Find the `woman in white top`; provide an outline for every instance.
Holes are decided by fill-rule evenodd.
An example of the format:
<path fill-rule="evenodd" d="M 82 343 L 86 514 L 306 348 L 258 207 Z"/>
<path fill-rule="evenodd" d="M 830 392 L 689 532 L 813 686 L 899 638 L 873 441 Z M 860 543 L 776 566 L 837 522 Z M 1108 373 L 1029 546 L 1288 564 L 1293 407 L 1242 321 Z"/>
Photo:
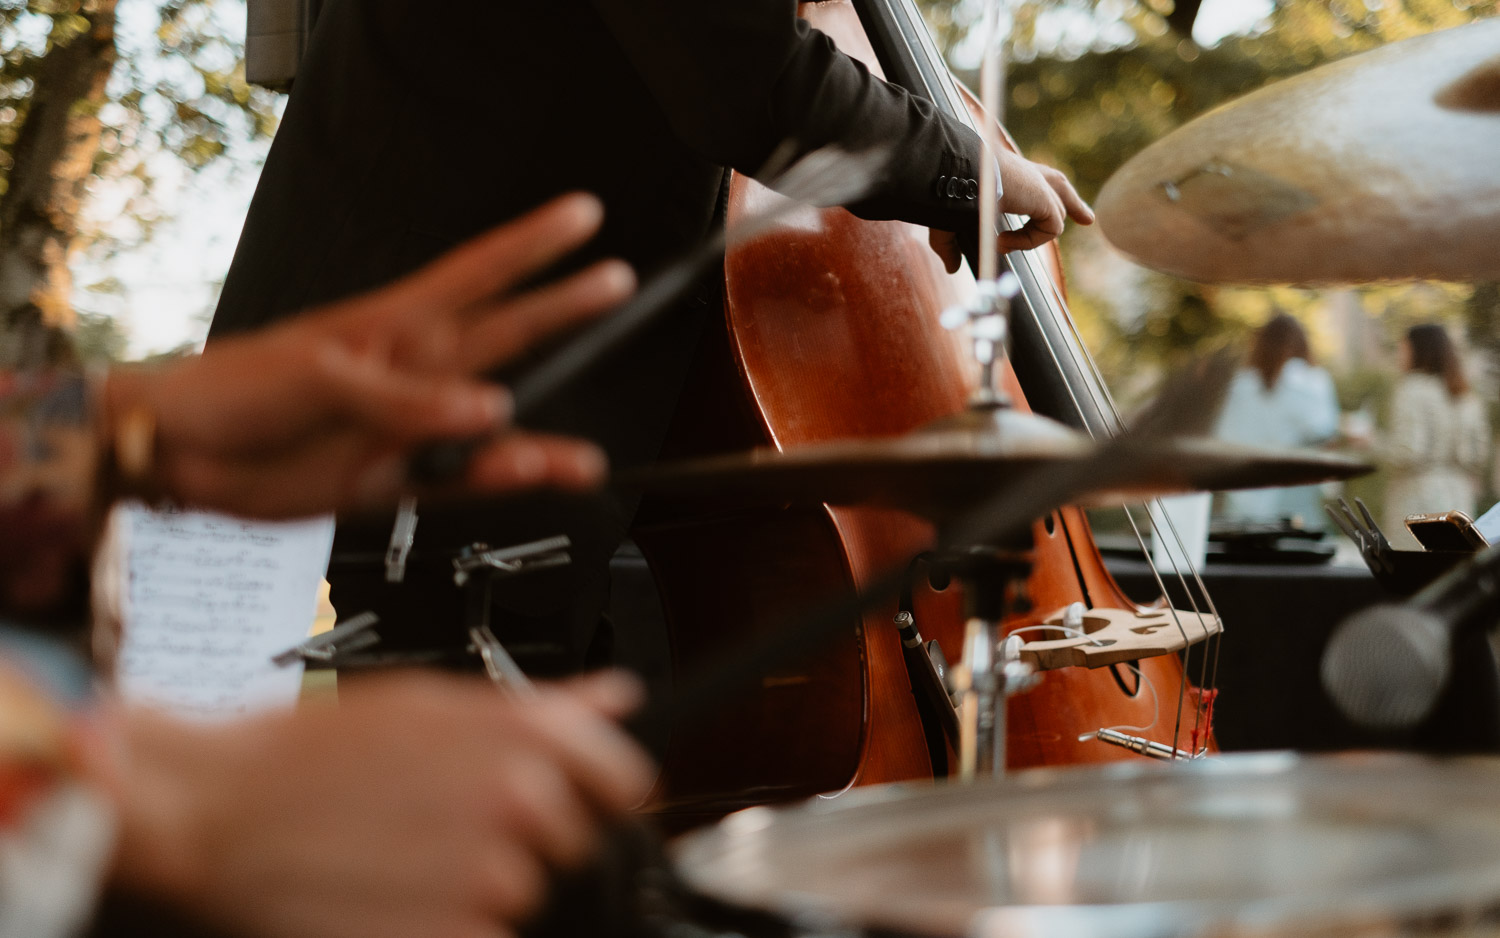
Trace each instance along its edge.
<path fill-rule="evenodd" d="M 1281 312 L 1257 330 L 1245 368 L 1239 371 L 1231 385 L 1214 435 L 1228 441 L 1266 447 L 1304 447 L 1321 445 L 1338 433 L 1339 409 L 1333 382 L 1327 371 L 1313 364 L 1306 333 L 1296 319 Z M 1224 496 L 1223 515 L 1228 520 L 1252 523 L 1271 523 L 1293 520 L 1308 528 L 1320 529 L 1327 524 L 1319 485 L 1293 487 L 1229 492 Z"/>
<path fill-rule="evenodd" d="M 1461 510 L 1471 514 L 1475 511 L 1481 473 L 1490 449 L 1491 430 L 1481 401 L 1470 392 L 1456 349 L 1441 324 L 1423 324 L 1409 329 L 1401 347 L 1403 374 L 1394 391 L 1390 411 L 1390 426 L 1380 452 L 1390 473 L 1386 494 L 1383 525 L 1394 546 L 1416 549 L 1417 545 L 1405 529 L 1404 519 L 1411 514 Z"/>

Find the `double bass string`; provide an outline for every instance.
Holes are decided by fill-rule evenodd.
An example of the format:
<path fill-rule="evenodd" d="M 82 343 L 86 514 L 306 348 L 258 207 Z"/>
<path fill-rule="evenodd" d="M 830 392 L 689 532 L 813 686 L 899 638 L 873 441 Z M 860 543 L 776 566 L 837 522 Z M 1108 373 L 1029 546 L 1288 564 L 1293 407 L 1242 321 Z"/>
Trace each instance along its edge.
<path fill-rule="evenodd" d="M 1197 566 L 1187 554 L 1186 549 L 1179 549 L 1178 554 L 1187 565 L 1190 574 L 1211 614 L 1218 623 L 1220 630 L 1210 637 L 1211 648 L 1206 649 L 1201 663 L 1199 686 L 1212 690 L 1217 688 L 1217 676 L 1223 621 Z M 1117 425 L 1123 426 L 1123 419 L 1096 362 L 1088 351 L 1070 315 L 1066 319 L 1073 335 L 1075 343 L 1095 380 Z M 1197 604 L 1197 595 L 1190 587 L 1177 559 L 1169 550 L 1169 560 L 1194 612 L 1202 614 Z M 1164 509 L 1158 513 L 1169 529 L 1173 542 L 1182 548 L 1182 539 L 1172 518 Z M 1127 514 L 1139 544 L 1144 552 L 1144 540 L 1132 512 L 1127 507 Z M 1056 285 L 1047 274 L 1045 280 L 1055 302 L 1062 307 L 1062 298 Z M 1032 266 L 1034 275 L 1045 275 L 1045 271 L 1037 271 L 1035 259 L 1028 252 L 1024 259 Z M 1194 728 L 1201 726 L 1204 705 L 1200 698 Z M 1153 563 L 1152 569 L 1162 595 L 1166 596 L 1165 585 L 1156 574 Z M 1148 514 L 1153 532 L 1159 531 L 1159 524 L 1154 516 Z M 1187 653 L 1184 649 L 1184 676 L 1187 672 Z M 1154 504 L 1161 506 L 1161 499 L 1154 499 Z"/>
<path fill-rule="evenodd" d="M 1212 647 L 1206 649 L 1200 667 L 1199 688 L 1216 689 L 1223 621 L 1195 563 L 1188 556 L 1174 521 L 1163 508 L 1157 514 L 1148 513 L 1148 522 L 1156 536 L 1162 536 L 1162 523 L 1180 550 L 1167 552 L 1175 574 L 1194 612 L 1201 615 L 1198 599 L 1199 593 L 1219 627 L 1219 631 L 1209 638 Z M 1063 315 L 1061 319 L 1067 323 L 1074 340 L 1076 362 L 1087 367 L 1098 388 L 1089 387 L 1090 395 L 1099 411 L 1112 415 L 1117 430 L 1124 426 L 1123 418 L 1094 359 L 1089 352 L 1071 316 Z M 1031 251 L 1025 251 L 1022 256 L 1032 275 L 1045 283 L 1058 309 L 1066 309 L 1056 284 L 1045 270 L 1041 269 Z M 1150 569 L 1162 597 L 1168 601 L 1168 608 L 1180 632 L 1185 631 L 1167 593 L 1166 584 L 1151 562 Z M 1181 701 L 1189 668 L 1189 650 L 1183 649 L 1183 676 L 1178 699 L 1178 728 L 1174 729 L 1174 749 L 1177 745 L 1180 728 Z M 1132 510 L 1127 505 L 1125 511 L 1139 548 L 1149 557 L 1143 534 Z M 1201 695 L 1195 705 L 1194 729 L 1201 732 L 1207 705 Z M 1186 564 L 1197 590 L 1193 591 L 1179 561 Z M 1162 500 L 1153 498 L 1152 503 L 1160 508 Z"/>
<path fill-rule="evenodd" d="M 974 122 L 951 74 L 941 63 L 942 59 L 924 22 L 908 0 L 892 0 L 883 6 L 871 6 L 871 14 L 878 20 L 882 11 L 890 17 L 894 25 L 893 40 L 903 44 L 916 69 L 911 79 L 925 87 L 930 98 L 952 116 L 974 127 Z M 1087 391 L 1095 412 L 1113 417 L 1112 431 L 1118 433 L 1123 426 L 1123 421 L 1097 367 L 1070 317 L 1057 311 L 1066 308 L 1056 284 L 1040 270 L 1032 252 L 1026 251 L 1010 262 L 1015 270 L 1024 269 L 1031 277 L 1044 281 L 1055 299 L 1055 306 L 1048 303 L 1046 297 L 1034 298 L 1028 293 L 1028 303 L 1046 305 L 1046 314 L 1065 323 L 1077 347 L 1069 350 L 1069 358 L 1080 373 L 1090 375 L 1099 386 Z M 1174 749 L 1181 727 L 1181 703 L 1187 687 L 1188 659 L 1184 650 L 1182 678 L 1179 683 L 1177 726 L 1174 730 Z M 1210 611 L 1223 627 L 1217 610 L 1197 570 L 1192 568 L 1193 579 Z M 1195 612 L 1200 611 L 1197 597 L 1174 558 L 1174 570 Z M 1087 412 L 1071 381 L 1063 384 L 1076 412 L 1083 416 Z M 1140 550 L 1149 556 L 1141 530 L 1132 512 L 1126 512 Z M 1061 373 L 1066 373 L 1054 343 L 1044 342 L 1043 347 Z M 1212 684 L 1216 684 L 1219 643 L 1216 635 L 1211 653 L 1214 659 Z M 1160 593 L 1166 599 L 1166 585 L 1153 566 L 1151 571 Z M 1203 702 L 1201 696 L 1195 714 L 1195 726 L 1201 727 Z M 1186 630 L 1169 601 L 1168 607 L 1180 632 Z M 1174 525 L 1170 525 L 1171 539 L 1180 543 L 1180 537 Z M 1019 227 L 1019 219 L 1007 218 L 1008 226 Z M 984 140 L 989 137 L 979 128 L 974 128 Z M 1039 319 L 1043 312 L 1034 310 Z M 1207 686 L 1200 676 L 1200 686 Z"/>
<path fill-rule="evenodd" d="M 1002 112 L 1003 102 L 1000 96 L 1001 49 L 1000 6 L 998 0 L 986 0 L 984 6 L 979 98 L 981 109 L 981 119 L 969 122 L 979 134 L 987 157 L 980 161 L 980 210 L 979 229 L 982 234 L 978 247 L 978 279 L 982 292 L 987 284 L 994 285 L 999 275 L 999 260 L 996 240 L 989 234 L 1000 230 L 1000 205 L 1002 180 L 996 170 L 1000 147 L 998 118 Z M 1179 749 L 1183 705 L 1188 671 L 1186 630 L 1169 600 L 1173 622 L 1184 640 L 1183 670 L 1179 682 L 1173 732 L 1173 750 Z M 1034 279 L 1042 275 L 1030 254 L 1023 253 L 1022 257 Z M 1006 215 L 1007 226 L 1013 230 L 1022 226 L 1018 217 Z M 1137 541 L 1144 551 L 1144 542 L 1137 527 Z M 1165 585 L 1158 579 L 1158 588 L 1166 595 Z M 1095 409 L 1104 412 L 1099 401 L 1094 400 Z M 995 291 L 989 290 L 980 295 L 993 296 Z M 1135 518 L 1126 510 L 1133 527 Z M 1075 332 L 1075 341 L 1081 341 Z"/>
<path fill-rule="evenodd" d="M 1025 251 L 1019 260 L 1025 263 L 1031 276 L 1046 285 L 1056 306 L 1048 311 L 1056 319 L 1066 322 L 1073 337 L 1071 352 L 1076 364 L 1086 367 L 1093 380 L 1086 389 L 1097 410 L 1111 416 L 1116 433 L 1126 425 L 1095 361 L 1089 353 L 1071 317 L 1056 311 L 1066 309 L 1056 284 L 1030 251 Z M 1202 615 L 1197 594 L 1191 587 L 1178 559 L 1185 563 L 1210 612 L 1222 627 L 1222 621 L 1198 570 L 1182 547 L 1181 537 L 1169 514 L 1161 509 L 1159 522 L 1156 513 L 1148 513 L 1148 523 L 1156 537 L 1168 535 L 1180 550 L 1167 552 L 1173 570 L 1194 613 Z M 1166 584 L 1152 562 L 1140 525 L 1130 507 L 1125 505 L 1126 517 L 1139 548 L 1148 561 L 1149 568 L 1160 595 L 1167 601 L 1167 609 L 1186 643 L 1186 631 L 1168 593 Z M 1189 650 L 1185 645 L 1182 655 L 1182 675 L 1179 686 L 1173 735 L 1173 748 L 1179 748 L 1183 698 L 1186 694 L 1189 669 Z M 1211 688 L 1213 684 L 1206 684 L 1208 657 L 1215 658 L 1212 682 L 1216 683 L 1219 642 L 1216 634 L 1210 639 L 1214 644 L 1204 658 L 1198 686 Z M 1195 734 L 1202 731 L 1205 705 L 1201 696 L 1195 704 L 1194 723 Z M 1010 224 L 1017 224 L 1018 220 L 1007 217 Z M 1154 499 L 1152 503 L 1161 506 L 1160 499 Z"/>
<path fill-rule="evenodd" d="M 1121 415 L 1072 318 L 1061 311 L 1067 310 L 1057 286 L 1030 250 L 1008 257 L 1011 267 L 1024 266 L 1034 282 L 1052 295 L 1039 298 L 1048 305 L 1047 314 L 1065 323 L 1074 338 L 1069 353 L 1079 371 L 1089 374 L 1097 386 L 1085 388 L 1097 413 L 1111 415 L 1116 434 L 1124 427 Z M 993 158 L 981 162 L 981 232 L 999 230 L 997 211 L 1001 181 L 995 177 L 993 155 L 998 149 L 998 123 L 992 119 L 979 121 L 977 127 L 946 69 L 934 69 L 936 80 L 952 114 L 974 128 Z M 989 0 L 985 8 L 985 32 L 981 65 L 981 103 L 987 115 L 999 115 L 999 12 L 996 0 Z M 1159 538 L 1169 533 L 1213 617 L 1223 624 L 1198 571 L 1181 547 L 1181 537 L 1169 514 L 1160 512 L 1169 531 L 1163 531 L 1153 514 L 1149 522 Z M 980 238 L 978 266 L 980 280 L 993 279 L 999 270 L 993 238 Z M 908 5 L 900 10 L 909 22 L 903 33 L 923 45 L 929 60 L 937 55 L 928 31 L 920 27 Z M 1189 660 L 1186 646 L 1182 654 L 1183 671 L 1179 684 L 1173 737 L 1174 749 L 1180 740 L 1183 697 L 1186 693 Z M 1198 599 L 1172 550 L 1168 551 L 1173 568 L 1194 613 L 1202 614 Z M 1152 564 L 1152 576 L 1186 645 L 1187 633 L 1167 593 L 1166 585 Z M 1149 556 L 1141 529 L 1128 506 L 1126 514 L 1142 554 Z M 1201 730 L 1205 705 L 1200 694 L 1194 717 L 1195 736 Z M 1070 382 L 1067 389 L 1079 414 L 1083 413 L 1083 406 Z M 1216 635 L 1213 639 L 1214 674 L 1212 680 L 1216 683 L 1219 643 Z M 1006 215 L 1006 226 L 1012 229 L 1021 227 L 1019 217 Z M 1199 686 L 1204 686 L 1209 655 L 1205 653 Z M 1057 361 L 1058 351 L 1048 343 L 1049 354 Z"/>

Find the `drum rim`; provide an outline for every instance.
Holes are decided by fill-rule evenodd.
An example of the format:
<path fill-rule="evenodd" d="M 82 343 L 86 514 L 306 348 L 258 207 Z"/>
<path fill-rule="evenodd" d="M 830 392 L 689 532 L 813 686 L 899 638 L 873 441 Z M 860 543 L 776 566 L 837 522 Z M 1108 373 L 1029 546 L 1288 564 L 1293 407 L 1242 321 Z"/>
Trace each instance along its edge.
<path fill-rule="evenodd" d="M 1496 810 L 1500 813 L 1500 757 L 1428 757 L 1406 753 L 1364 752 L 1303 756 L 1290 752 L 1264 752 L 1222 756 L 1185 763 L 1126 763 L 1031 770 L 972 785 L 908 782 L 855 789 L 836 797 L 820 797 L 795 805 L 743 809 L 710 826 L 682 835 L 669 848 L 677 878 L 703 905 L 847 934 L 946 935 L 948 930 L 913 931 L 907 923 L 842 921 L 839 914 L 804 896 L 743 898 L 704 880 L 702 860 L 740 838 L 787 823 L 815 823 L 917 798 L 939 804 L 993 796 L 1058 795 L 1116 783 L 1182 779 L 1184 785 L 1211 778 L 1260 779 L 1306 773 L 1306 780 L 1356 778 L 1394 771 L 1416 773 L 1415 777 L 1462 782 L 1495 776 Z M 1416 877 L 1398 884 L 1349 890 L 1336 910 L 1325 898 L 1278 896 L 1240 900 L 1180 900 L 1070 906 L 1018 905 L 985 909 L 961 933 L 989 938 L 1033 938 L 1038 935 L 1085 936 L 1089 938 L 1182 938 L 1209 935 L 1311 934 L 1337 928 L 1342 932 L 1365 923 L 1423 933 L 1432 921 L 1500 921 L 1500 866 L 1463 873 Z"/>

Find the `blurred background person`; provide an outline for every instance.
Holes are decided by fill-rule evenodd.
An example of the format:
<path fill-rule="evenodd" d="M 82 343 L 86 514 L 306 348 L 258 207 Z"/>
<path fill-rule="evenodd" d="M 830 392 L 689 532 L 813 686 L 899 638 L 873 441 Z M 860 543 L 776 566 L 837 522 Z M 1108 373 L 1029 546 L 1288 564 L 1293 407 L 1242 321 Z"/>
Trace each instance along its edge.
<path fill-rule="evenodd" d="M 1420 546 L 1405 528 L 1404 519 L 1411 514 L 1460 510 L 1472 515 L 1476 512 L 1481 477 L 1490 451 L 1491 432 L 1483 404 L 1470 390 L 1458 352 L 1443 326 L 1433 323 L 1411 326 L 1400 346 L 1400 362 L 1403 373 L 1394 388 L 1387 427 L 1378 452 L 1389 473 L 1382 523 L 1394 546 L 1416 550 Z"/>
<path fill-rule="evenodd" d="M 1256 331 L 1246 365 L 1233 380 L 1214 435 L 1231 442 L 1268 447 L 1308 447 L 1326 444 L 1338 434 L 1340 412 L 1333 380 L 1327 371 L 1314 364 L 1306 332 L 1294 317 L 1280 312 Z M 1292 522 L 1310 530 L 1325 528 L 1324 495 L 1319 485 L 1228 492 L 1223 497 L 1223 519 L 1248 524 Z"/>

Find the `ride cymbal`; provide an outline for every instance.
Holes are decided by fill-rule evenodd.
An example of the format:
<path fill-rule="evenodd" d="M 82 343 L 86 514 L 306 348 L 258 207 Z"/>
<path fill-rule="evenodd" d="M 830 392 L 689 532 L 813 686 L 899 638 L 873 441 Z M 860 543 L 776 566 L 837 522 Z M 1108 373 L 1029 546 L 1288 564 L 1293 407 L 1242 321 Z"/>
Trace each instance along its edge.
<path fill-rule="evenodd" d="M 1112 244 L 1145 266 L 1195 281 L 1237 283 L 1340 283 L 1406 279 L 1479 280 L 1500 277 L 1500 20 L 1489 20 L 1398 42 L 1318 68 L 1247 95 L 1196 118 L 1131 158 L 1105 185 L 1095 205 L 1101 228 Z"/>

